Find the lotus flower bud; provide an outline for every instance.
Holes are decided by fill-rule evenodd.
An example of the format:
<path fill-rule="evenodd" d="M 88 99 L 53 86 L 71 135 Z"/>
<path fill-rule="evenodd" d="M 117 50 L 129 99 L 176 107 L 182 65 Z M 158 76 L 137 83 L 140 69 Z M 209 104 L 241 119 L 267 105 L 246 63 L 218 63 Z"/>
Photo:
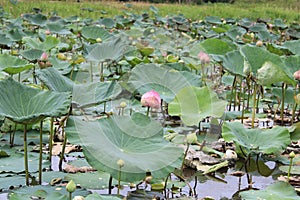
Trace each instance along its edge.
<path fill-rule="evenodd" d="M 142 94 L 141 102 L 142 106 L 144 106 L 154 108 L 160 108 L 161 104 L 161 99 L 159 93 L 153 90 L 152 90 L 148 92 L 143 95 Z"/>
<path fill-rule="evenodd" d="M 97 43 L 101 43 L 102 41 L 102 39 L 101 38 L 97 38 L 96 41 Z"/>
<path fill-rule="evenodd" d="M 123 167 L 125 163 L 124 160 L 120 159 L 117 161 L 117 165 L 121 168 Z"/>
<path fill-rule="evenodd" d="M 260 47 L 263 46 L 263 42 L 260 40 L 259 39 L 256 43 L 256 46 Z"/>
<path fill-rule="evenodd" d="M 299 70 L 294 73 L 294 77 L 296 80 L 300 80 L 300 70 Z"/>
<path fill-rule="evenodd" d="M 120 103 L 120 108 L 125 108 L 127 106 L 126 101 L 125 103 L 124 101 Z"/>
<path fill-rule="evenodd" d="M 206 64 L 204 63 L 209 63 L 210 62 L 210 58 L 209 55 L 204 52 L 200 51 L 202 52 L 199 52 L 198 57 L 200 59 L 201 63 Z"/>
<path fill-rule="evenodd" d="M 70 180 L 66 186 L 66 188 L 69 193 L 73 193 L 76 189 L 76 185 L 74 181 L 72 180 Z"/>
<path fill-rule="evenodd" d="M 45 34 L 48 35 L 52 34 L 51 33 L 51 31 L 47 29 L 46 31 L 45 29 Z"/>
<path fill-rule="evenodd" d="M 186 138 L 187 142 L 187 143 L 192 144 L 197 142 L 197 137 L 196 132 L 192 133 L 187 134 Z"/>
<path fill-rule="evenodd" d="M 295 154 L 293 150 L 291 153 L 290 151 L 289 158 L 291 158 L 291 159 L 295 158 Z"/>
<path fill-rule="evenodd" d="M 42 61 L 47 61 L 48 59 L 48 54 L 45 52 L 43 52 L 40 59 Z"/>

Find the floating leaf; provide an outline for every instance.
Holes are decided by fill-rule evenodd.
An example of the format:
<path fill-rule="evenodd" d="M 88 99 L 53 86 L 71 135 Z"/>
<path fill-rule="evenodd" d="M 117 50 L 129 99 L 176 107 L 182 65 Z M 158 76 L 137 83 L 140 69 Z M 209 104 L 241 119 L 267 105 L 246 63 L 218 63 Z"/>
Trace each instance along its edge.
<path fill-rule="evenodd" d="M 212 116 L 216 118 L 221 117 L 225 110 L 227 102 L 222 100 L 219 100 L 216 93 L 215 93 L 207 87 L 198 88 L 198 87 L 189 86 L 180 90 L 176 95 L 174 101 L 170 102 L 168 109 L 170 115 L 180 116 L 184 124 L 189 125 L 198 125 L 200 121 L 206 117 Z"/>
<path fill-rule="evenodd" d="M 142 180 L 145 176 L 147 171 L 150 171 L 155 178 L 163 178 L 180 165 L 180 160 L 182 157 L 183 149 L 172 144 L 163 139 L 162 134 L 163 130 L 159 123 L 153 120 L 151 120 L 146 116 L 135 118 L 135 113 L 132 118 L 128 117 L 116 116 L 109 118 L 96 121 L 84 121 L 78 118 L 71 118 L 68 123 L 66 131 L 68 135 L 68 139 L 73 143 L 78 143 L 82 145 L 84 150 L 83 152 L 91 166 L 98 170 L 110 173 L 114 178 L 118 178 L 119 167 L 116 162 L 121 158 L 124 162 L 122 169 L 122 180 L 129 181 Z"/>
<path fill-rule="evenodd" d="M 240 194 L 242 198 L 243 199 L 252 200 L 263 199 L 272 200 L 285 199 L 294 200 L 299 199 L 299 197 L 293 187 L 288 183 L 280 181 L 268 186 L 263 190 L 252 190 L 241 192 Z"/>

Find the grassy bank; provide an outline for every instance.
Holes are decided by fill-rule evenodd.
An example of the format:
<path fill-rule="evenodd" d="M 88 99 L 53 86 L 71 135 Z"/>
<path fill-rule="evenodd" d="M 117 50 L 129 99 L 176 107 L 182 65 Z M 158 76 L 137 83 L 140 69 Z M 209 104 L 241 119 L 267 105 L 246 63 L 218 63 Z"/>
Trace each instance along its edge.
<path fill-rule="evenodd" d="M 223 3 L 195 5 L 163 4 L 155 4 L 131 2 L 129 3 L 133 5 L 129 8 L 126 4 L 115 1 L 91 1 L 83 0 L 79 3 L 71 0 L 65 1 L 26 0 L 21 1 L 19 0 L 17 4 L 13 4 L 8 0 L 2 0 L 0 4 L 4 9 L 14 17 L 16 17 L 23 13 L 31 12 L 33 7 L 42 9 L 44 13 L 56 12 L 60 16 L 65 17 L 77 15 L 86 18 L 90 18 L 97 19 L 101 17 L 112 17 L 116 15 L 123 15 L 125 11 L 136 13 L 141 13 L 149 10 L 149 5 L 155 5 L 159 10 L 159 14 L 163 16 L 182 13 L 188 18 L 195 20 L 204 18 L 208 16 L 230 17 L 235 18 L 248 18 L 255 19 L 259 18 L 268 19 L 272 19 L 281 18 L 288 22 L 295 22 L 300 23 L 300 7 L 299 0 L 263 0 L 259 1 L 247 0 L 238 0 L 233 4 L 223 4 Z"/>

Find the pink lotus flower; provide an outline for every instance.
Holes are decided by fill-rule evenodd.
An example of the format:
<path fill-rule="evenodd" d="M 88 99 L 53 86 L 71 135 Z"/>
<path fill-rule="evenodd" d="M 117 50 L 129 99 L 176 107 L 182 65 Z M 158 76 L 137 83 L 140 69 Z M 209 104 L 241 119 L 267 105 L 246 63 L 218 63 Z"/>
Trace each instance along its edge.
<path fill-rule="evenodd" d="M 144 106 L 154 108 L 160 108 L 161 104 L 161 99 L 159 93 L 153 90 L 152 90 L 148 92 L 143 95 L 142 94 L 141 102 L 142 106 Z"/>
<path fill-rule="evenodd" d="M 200 60 L 202 64 L 209 63 L 210 62 L 210 58 L 208 54 L 204 52 L 200 51 L 202 52 L 199 52 L 198 57 Z"/>
<path fill-rule="evenodd" d="M 300 70 L 299 70 L 294 73 L 294 77 L 295 79 L 300 81 Z"/>
<path fill-rule="evenodd" d="M 40 59 L 42 61 L 47 61 L 48 59 L 48 54 L 45 52 L 43 52 Z"/>

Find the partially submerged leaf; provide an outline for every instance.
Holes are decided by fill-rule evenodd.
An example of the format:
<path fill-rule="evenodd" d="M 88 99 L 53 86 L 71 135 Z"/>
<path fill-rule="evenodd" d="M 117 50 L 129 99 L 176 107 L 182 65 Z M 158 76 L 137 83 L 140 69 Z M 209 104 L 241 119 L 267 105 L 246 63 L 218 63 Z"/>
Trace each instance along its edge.
<path fill-rule="evenodd" d="M 252 200 L 263 199 L 272 200 L 285 199 L 294 200 L 299 199 L 299 197 L 294 189 L 290 184 L 285 182 L 280 181 L 268 186 L 268 187 L 262 190 L 252 190 L 241 192 L 240 194 L 242 198 L 243 199 Z"/>

